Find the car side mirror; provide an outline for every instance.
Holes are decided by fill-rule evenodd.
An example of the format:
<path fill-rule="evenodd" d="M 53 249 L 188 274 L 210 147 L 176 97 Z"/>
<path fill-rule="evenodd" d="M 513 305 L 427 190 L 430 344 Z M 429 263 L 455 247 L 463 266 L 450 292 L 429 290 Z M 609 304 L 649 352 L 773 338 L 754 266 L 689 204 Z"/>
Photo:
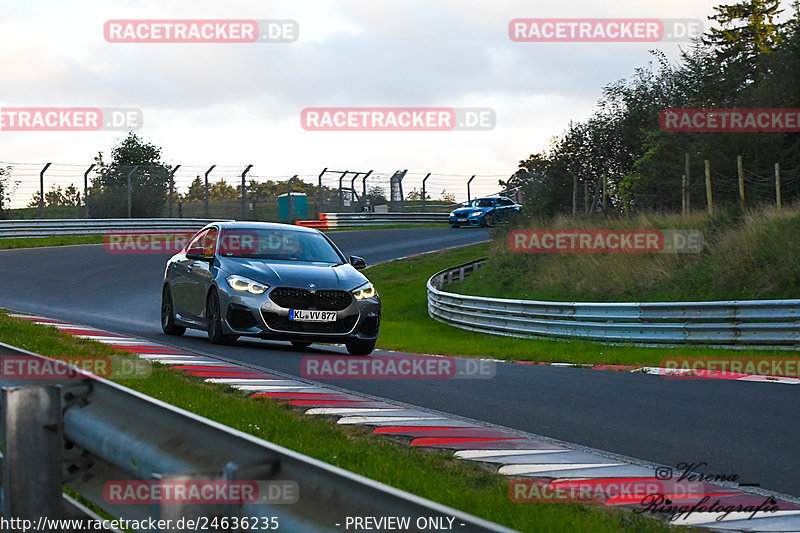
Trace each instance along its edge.
<path fill-rule="evenodd" d="M 367 265 L 365 260 L 361 257 L 357 256 L 350 256 L 349 261 L 352 266 L 358 270 L 366 268 Z"/>
<path fill-rule="evenodd" d="M 200 246 L 196 246 L 188 249 L 186 253 L 186 259 L 197 260 L 208 261 L 212 259 L 205 256 L 205 249 Z"/>

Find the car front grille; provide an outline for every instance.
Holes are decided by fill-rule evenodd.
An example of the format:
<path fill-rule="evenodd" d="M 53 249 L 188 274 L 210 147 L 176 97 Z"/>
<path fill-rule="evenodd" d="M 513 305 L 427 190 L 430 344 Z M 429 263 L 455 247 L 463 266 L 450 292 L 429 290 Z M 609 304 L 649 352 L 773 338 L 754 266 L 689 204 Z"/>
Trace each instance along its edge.
<path fill-rule="evenodd" d="M 270 292 L 270 298 L 274 303 L 283 308 L 292 309 L 338 311 L 346 309 L 352 303 L 352 296 L 348 291 L 334 290 L 325 290 L 309 291 L 305 289 L 286 287 L 279 287 Z"/>
<path fill-rule="evenodd" d="M 288 316 L 262 310 L 262 315 L 266 323 L 272 330 L 288 332 L 314 333 L 337 334 L 342 334 L 350 332 L 355 325 L 358 319 L 358 315 L 351 315 L 334 322 L 323 323 L 290 321 Z"/>

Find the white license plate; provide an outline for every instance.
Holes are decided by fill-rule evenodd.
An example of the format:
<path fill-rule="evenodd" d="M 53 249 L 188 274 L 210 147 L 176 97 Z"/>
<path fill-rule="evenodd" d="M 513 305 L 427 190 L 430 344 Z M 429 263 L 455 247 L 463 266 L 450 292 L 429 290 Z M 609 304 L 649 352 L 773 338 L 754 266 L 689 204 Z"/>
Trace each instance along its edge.
<path fill-rule="evenodd" d="M 337 313 L 334 311 L 299 310 L 298 310 L 290 310 L 289 317 L 289 321 L 308 322 L 335 322 L 337 318 Z"/>
<path fill-rule="evenodd" d="M 458 218 L 457 221 L 460 222 L 467 222 L 467 218 Z"/>

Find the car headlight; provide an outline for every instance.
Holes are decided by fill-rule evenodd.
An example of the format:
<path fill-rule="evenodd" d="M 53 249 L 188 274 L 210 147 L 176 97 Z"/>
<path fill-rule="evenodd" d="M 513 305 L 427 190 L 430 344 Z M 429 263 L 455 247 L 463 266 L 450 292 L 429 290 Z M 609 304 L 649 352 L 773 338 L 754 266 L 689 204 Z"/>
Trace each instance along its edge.
<path fill-rule="evenodd" d="M 451 217 L 455 217 L 456 215 L 457 214 L 453 211 L 454 212 L 450 212 L 449 216 Z"/>
<path fill-rule="evenodd" d="M 262 284 L 241 276 L 235 275 L 229 275 L 226 279 L 231 288 L 237 291 L 247 292 L 251 294 L 258 295 L 264 294 L 269 288 L 269 286 Z"/>
<path fill-rule="evenodd" d="M 374 287 L 371 283 L 369 283 L 361 287 L 352 291 L 352 293 L 356 300 L 361 300 L 374 297 L 377 293 Z"/>

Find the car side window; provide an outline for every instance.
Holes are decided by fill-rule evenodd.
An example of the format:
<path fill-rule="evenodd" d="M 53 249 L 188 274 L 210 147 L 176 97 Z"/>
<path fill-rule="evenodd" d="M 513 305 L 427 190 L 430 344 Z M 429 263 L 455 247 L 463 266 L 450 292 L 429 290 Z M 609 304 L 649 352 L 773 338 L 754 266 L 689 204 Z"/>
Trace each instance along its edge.
<path fill-rule="evenodd" d="M 212 227 L 201 240 L 200 243 L 204 250 L 204 257 L 209 258 L 213 257 L 216 250 L 217 239 L 218 235 L 218 229 Z"/>
<path fill-rule="evenodd" d="M 194 236 L 194 237 L 186 248 L 186 250 L 196 247 L 201 246 L 202 239 L 208 234 L 209 230 L 203 230 Z"/>

